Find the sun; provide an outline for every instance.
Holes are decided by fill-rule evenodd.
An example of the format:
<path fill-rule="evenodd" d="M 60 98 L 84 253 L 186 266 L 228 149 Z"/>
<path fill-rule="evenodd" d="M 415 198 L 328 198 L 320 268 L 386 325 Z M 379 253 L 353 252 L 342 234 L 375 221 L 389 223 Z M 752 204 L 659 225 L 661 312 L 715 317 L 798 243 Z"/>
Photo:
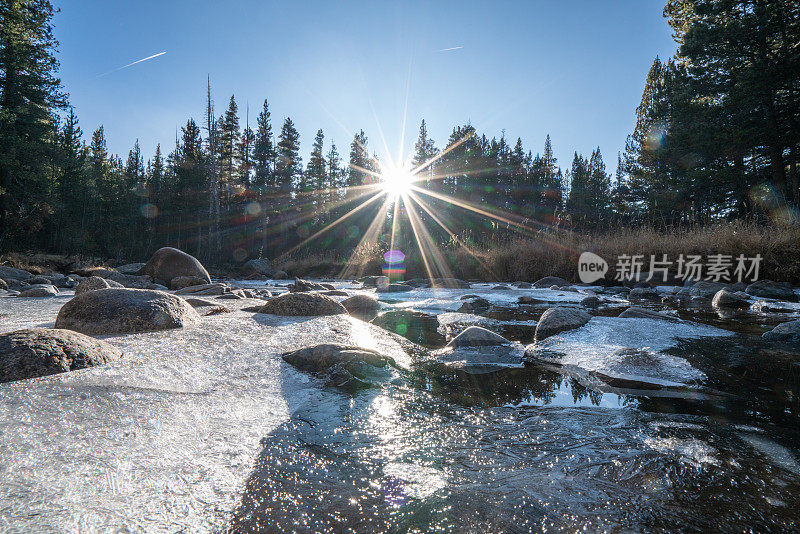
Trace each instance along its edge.
<path fill-rule="evenodd" d="M 406 166 L 399 167 L 395 165 L 389 164 L 382 168 L 380 176 L 380 186 L 387 195 L 391 197 L 405 196 L 410 190 L 415 180 L 414 176 Z"/>

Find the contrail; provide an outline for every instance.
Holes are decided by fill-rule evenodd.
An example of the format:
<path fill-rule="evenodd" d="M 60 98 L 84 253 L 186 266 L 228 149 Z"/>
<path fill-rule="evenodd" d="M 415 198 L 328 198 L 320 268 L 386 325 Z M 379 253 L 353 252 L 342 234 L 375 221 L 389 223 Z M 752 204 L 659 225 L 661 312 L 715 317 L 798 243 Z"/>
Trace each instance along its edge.
<path fill-rule="evenodd" d="M 447 48 L 439 50 L 437 51 L 441 52 L 450 51 L 461 49 L 464 47 L 462 46 L 454 46 L 456 47 Z"/>
<path fill-rule="evenodd" d="M 142 59 L 133 62 L 102 74 L 97 75 L 98 79 L 99 78 L 118 71 L 132 66 L 137 64 L 166 54 L 166 50 L 161 52 Z"/>

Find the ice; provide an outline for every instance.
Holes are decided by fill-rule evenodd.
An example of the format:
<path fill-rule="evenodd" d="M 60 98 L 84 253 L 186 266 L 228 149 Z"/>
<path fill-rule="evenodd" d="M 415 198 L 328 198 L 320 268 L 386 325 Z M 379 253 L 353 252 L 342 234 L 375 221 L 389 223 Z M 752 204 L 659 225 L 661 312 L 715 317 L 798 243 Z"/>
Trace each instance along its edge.
<path fill-rule="evenodd" d="M 207 317 L 195 328 L 103 338 L 124 350 L 123 357 L 112 364 L 38 379 L 0 384 L 0 531 L 12 524 L 17 531 L 93 531 L 202 532 L 220 529 L 240 498 L 244 483 L 259 450 L 259 440 L 285 421 L 318 389 L 314 381 L 282 361 L 279 355 L 293 348 L 334 341 L 377 349 L 407 366 L 409 359 L 396 339 L 378 328 L 348 316 L 301 318 L 280 318 L 237 310 Z M 0 298 L 0 332 L 34 326 L 52 326 L 58 310 L 72 295 L 68 293 L 48 299 Z M 246 301 L 224 301 L 227 307 L 254 303 Z"/>
<path fill-rule="evenodd" d="M 679 338 L 689 339 L 711 336 L 723 336 L 731 333 L 714 327 L 688 322 L 675 322 L 652 319 L 638 318 L 594 317 L 585 326 L 546 339 L 528 351 L 536 358 L 553 361 L 565 366 L 572 366 L 616 378 L 665 386 L 678 386 L 691 384 L 704 379 L 705 375 L 690 365 L 685 359 L 663 353 L 669 349 L 676 346 Z M 553 352 L 562 355 L 554 358 Z"/>
<path fill-rule="evenodd" d="M 523 296 L 529 296 L 548 303 L 578 303 L 588 294 L 581 292 L 541 289 L 528 289 L 492 290 L 495 284 L 473 284 L 470 289 L 415 289 L 411 291 L 399 293 L 378 293 L 377 297 L 382 301 L 394 304 L 396 308 L 420 311 L 430 313 L 453 312 L 459 309 L 464 302 L 460 299 L 466 295 L 474 295 L 484 298 L 493 305 L 508 307 L 514 307 L 518 305 L 518 297 Z"/>

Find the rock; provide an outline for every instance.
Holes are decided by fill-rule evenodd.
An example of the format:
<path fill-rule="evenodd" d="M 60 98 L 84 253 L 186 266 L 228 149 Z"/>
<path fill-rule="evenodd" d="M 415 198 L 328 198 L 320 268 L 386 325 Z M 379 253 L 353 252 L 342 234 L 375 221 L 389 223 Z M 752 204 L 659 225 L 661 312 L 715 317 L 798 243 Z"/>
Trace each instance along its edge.
<path fill-rule="evenodd" d="M 456 347 L 498 346 L 510 344 L 510 341 L 490 330 L 477 326 L 470 326 L 450 341 L 447 346 Z"/>
<path fill-rule="evenodd" d="M 629 300 L 659 300 L 662 298 L 655 289 L 648 287 L 635 287 L 629 292 L 628 297 Z"/>
<path fill-rule="evenodd" d="M 6 282 L 4 280 L 0 278 L 0 290 L 8 290 L 8 286 Z"/>
<path fill-rule="evenodd" d="M 0 265 L 0 278 L 7 282 L 10 280 L 27 280 L 33 277 L 32 274 L 24 270 L 11 267 L 5 266 Z"/>
<path fill-rule="evenodd" d="M 535 334 L 535 340 L 540 341 L 548 337 L 561 332 L 578 328 L 588 323 L 591 317 L 585 310 L 579 308 L 569 307 L 557 307 L 548 309 L 544 312 L 538 322 Z"/>
<path fill-rule="evenodd" d="M 161 291 L 120 288 L 110 288 L 83 292 L 65 304 L 59 311 L 55 324 L 56 328 L 64 328 L 92 335 L 117 334 L 153 331 L 190 326 L 198 323 L 200 318 L 196 311 L 182 298 Z"/>
<path fill-rule="evenodd" d="M 202 279 L 207 283 L 211 283 L 211 279 L 208 273 L 201 263 L 194 257 L 180 250 L 170 247 L 165 247 L 156 251 L 141 270 L 136 274 L 150 276 L 150 277 L 164 281 L 169 285 L 174 278 L 181 277 L 194 277 Z"/>
<path fill-rule="evenodd" d="M 549 288 L 552 286 L 561 287 L 571 285 L 567 281 L 562 278 L 555 276 L 546 276 L 536 281 L 533 285 L 536 288 Z"/>
<path fill-rule="evenodd" d="M 102 289 L 106 289 L 111 287 L 108 282 L 104 279 L 96 276 L 91 276 L 81 280 L 75 290 L 75 295 L 78 295 L 87 291 Z"/>
<path fill-rule="evenodd" d="M 390 368 L 396 365 L 393 359 L 382 355 L 376 351 L 337 343 L 326 343 L 289 352 L 282 355 L 283 360 L 301 370 L 326 379 L 326 385 L 337 387 L 348 390 L 355 390 L 370 387 L 390 377 Z"/>
<path fill-rule="evenodd" d="M 346 307 L 330 297 L 316 293 L 285 293 L 267 301 L 265 305 L 260 308 L 259 313 L 285 316 L 314 316 L 343 314 L 347 313 Z"/>
<path fill-rule="evenodd" d="M 288 279 L 288 275 L 285 271 L 281 270 L 277 270 L 273 275 L 273 279 L 278 280 L 283 280 Z"/>
<path fill-rule="evenodd" d="M 333 297 L 334 296 L 348 296 L 348 292 L 341 290 L 337 290 L 333 289 L 335 290 L 328 290 L 321 293 L 324 295 Z"/>
<path fill-rule="evenodd" d="M 391 283 L 384 287 L 377 287 L 377 292 L 382 293 L 390 293 L 411 291 L 415 288 L 410 285 L 402 283 Z"/>
<path fill-rule="evenodd" d="M 511 288 L 507 286 L 503 285 L 497 285 L 492 288 L 492 290 L 511 290 Z"/>
<path fill-rule="evenodd" d="M 199 277 L 193 276 L 180 276 L 172 279 L 169 284 L 170 289 L 177 290 L 189 287 L 203 285 L 207 282 L 205 280 Z"/>
<path fill-rule="evenodd" d="M 800 319 L 779 324 L 770 331 L 763 334 L 762 338 L 767 341 L 774 342 L 783 342 L 800 343 Z"/>
<path fill-rule="evenodd" d="M 214 307 L 219 305 L 212 302 L 205 300 L 197 298 L 190 297 L 183 299 L 188 303 L 194 308 L 201 307 Z"/>
<path fill-rule="evenodd" d="M 711 299 L 718 291 L 729 288 L 727 284 L 719 282 L 703 281 L 702 280 L 693 283 L 693 284 L 680 290 L 676 295 L 679 298 L 689 298 L 697 296 Z"/>
<path fill-rule="evenodd" d="M 489 310 L 491 305 L 489 301 L 483 298 L 477 296 L 463 301 L 462 305 L 458 308 L 457 312 L 464 313 L 472 313 L 481 312 Z"/>
<path fill-rule="evenodd" d="M 211 284 L 206 284 L 188 287 L 175 291 L 175 295 L 183 295 L 206 296 L 221 295 L 230 291 L 230 287 L 225 284 L 219 283 L 215 283 Z"/>
<path fill-rule="evenodd" d="M 0 382 L 6 382 L 56 374 L 103 364 L 120 357 L 122 352 L 107 343 L 73 331 L 67 330 L 34 328 L 19 330 L 0 335 Z"/>
<path fill-rule="evenodd" d="M 235 289 L 216 298 L 221 299 L 239 300 L 247 298 L 243 291 L 240 289 Z"/>
<path fill-rule="evenodd" d="M 621 318 L 639 318 L 654 319 L 672 321 L 678 321 L 678 318 L 652 310 L 635 306 L 631 306 L 622 312 L 618 317 Z"/>
<path fill-rule="evenodd" d="M 437 317 L 417 311 L 403 310 L 392 310 L 379 314 L 371 323 L 393 333 L 397 334 L 423 346 L 432 347 L 440 347 L 446 343 L 445 337 L 438 331 L 439 323 Z"/>
<path fill-rule="evenodd" d="M 87 268 L 78 269 L 74 272 L 83 277 L 96 276 L 103 278 L 106 278 L 114 272 L 116 272 L 112 270 L 104 267 L 91 267 Z"/>
<path fill-rule="evenodd" d="M 460 289 L 468 289 L 471 287 L 470 283 L 464 280 L 459 279 L 455 278 L 435 278 L 430 281 L 432 286 L 441 288 Z"/>
<path fill-rule="evenodd" d="M 515 282 L 513 285 L 520 289 L 529 289 L 533 286 L 528 282 Z"/>
<path fill-rule="evenodd" d="M 28 284 L 33 285 L 54 285 L 51 280 L 43 275 L 36 275 L 26 280 Z"/>
<path fill-rule="evenodd" d="M 758 297 L 767 298 L 792 302 L 798 302 L 798 296 L 790 286 L 768 280 L 760 280 L 749 285 L 745 290 L 747 294 Z"/>
<path fill-rule="evenodd" d="M 599 298 L 595 296 L 588 296 L 579 303 L 583 306 L 589 308 L 597 308 L 601 302 Z"/>
<path fill-rule="evenodd" d="M 17 296 L 20 297 L 50 297 L 58 295 L 58 290 L 55 286 L 48 284 L 41 284 L 39 285 L 35 285 L 20 292 Z"/>
<path fill-rule="evenodd" d="M 783 305 L 779 302 L 759 300 L 752 304 L 753 311 L 764 313 L 793 313 L 798 311 L 798 308 L 785 304 Z"/>
<path fill-rule="evenodd" d="M 310 281 L 297 278 L 294 283 L 289 285 L 288 288 L 290 292 L 300 292 L 319 291 L 323 291 L 327 289 L 325 285 Z"/>
<path fill-rule="evenodd" d="M 518 303 L 521 304 L 541 304 L 546 303 L 546 301 L 529 296 L 522 296 L 518 297 Z"/>
<path fill-rule="evenodd" d="M 142 289 L 151 289 L 153 283 L 149 276 L 130 275 L 117 272 L 113 272 L 106 277 L 106 280 L 116 282 L 127 288 Z"/>
<path fill-rule="evenodd" d="M 341 302 L 350 315 L 366 320 L 372 320 L 377 314 L 380 309 L 380 303 L 374 298 L 370 296 L 361 294 L 357 294 L 343 300 Z"/>
<path fill-rule="evenodd" d="M 271 277 L 275 275 L 275 270 L 269 259 L 262 258 L 260 259 L 250 259 L 242 266 L 241 270 L 248 275 L 256 275 L 266 277 Z"/>
<path fill-rule="evenodd" d="M 377 287 L 381 283 L 388 285 L 389 281 L 388 277 L 384 276 L 365 276 L 357 280 L 365 287 Z"/>
<path fill-rule="evenodd" d="M 143 263 L 129 263 L 116 267 L 115 270 L 123 274 L 129 274 L 134 275 L 138 273 L 146 265 Z"/>
<path fill-rule="evenodd" d="M 748 299 L 748 295 L 744 293 L 731 291 L 727 289 L 722 289 L 715 294 L 712 300 L 712 306 L 719 309 L 738 309 L 751 307 Z"/>

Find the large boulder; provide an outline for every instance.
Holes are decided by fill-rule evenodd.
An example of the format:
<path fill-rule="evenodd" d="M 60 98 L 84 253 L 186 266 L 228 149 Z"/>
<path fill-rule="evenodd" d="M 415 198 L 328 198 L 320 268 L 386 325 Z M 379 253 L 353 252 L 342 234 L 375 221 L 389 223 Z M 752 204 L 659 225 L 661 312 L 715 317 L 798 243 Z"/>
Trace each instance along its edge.
<path fill-rule="evenodd" d="M 50 375 L 103 364 L 120 357 L 121 352 L 107 343 L 73 331 L 66 330 L 34 328 L 15 331 L 0 335 L 0 382 L 6 382 Z"/>
<path fill-rule="evenodd" d="M 350 315 L 366 320 L 370 320 L 374 318 L 380 309 L 380 304 L 375 298 L 368 295 L 360 294 L 356 294 L 341 301 L 342 306 L 343 305 Z"/>
<path fill-rule="evenodd" d="M 555 286 L 562 287 L 570 285 L 570 283 L 560 277 L 554 276 L 546 276 L 536 281 L 533 285 L 536 288 L 550 288 L 551 286 Z"/>
<path fill-rule="evenodd" d="M 12 267 L 4 266 L 0 265 L 0 278 L 7 282 L 10 280 L 27 280 L 33 277 L 33 275 L 27 271 L 21 269 L 17 269 Z"/>
<path fill-rule="evenodd" d="M 248 275 L 254 275 L 266 277 L 272 277 L 276 271 L 269 259 L 263 258 L 258 259 L 250 259 L 242 266 L 241 270 Z"/>
<path fill-rule="evenodd" d="M 798 296 L 789 285 L 775 282 L 768 280 L 760 280 L 749 285 L 745 290 L 747 294 L 758 297 L 767 298 L 792 302 L 798 302 Z"/>
<path fill-rule="evenodd" d="M 19 293 L 18 297 L 50 297 L 58 295 L 58 290 L 55 286 L 51 285 L 46 285 L 42 284 L 32 286 L 24 290 Z"/>
<path fill-rule="evenodd" d="M 538 322 L 535 334 L 535 340 L 540 341 L 548 337 L 561 332 L 578 328 L 588 323 L 591 318 L 588 312 L 580 308 L 568 307 L 557 307 L 548 309 L 544 312 Z"/>
<path fill-rule="evenodd" d="M 265 305 L 260 308 L 259 313 L 285 316 L 320 316 L 329 315 L 346 314 L 347 310 L 343 305 L 330 297 L 316 293 L 285 293 L 267 301 Z"/>
<path fill-rule="evenodd" d="M 107 280 L 96 276 L 91 276 L 82 279 L 78 284 L 75 290 L 75 295 L 78 295 L 87 291 L 91 291 L 101 289 L 106 289 L 111 287 Z"/>
<path fill-rule="evenodd" d="M 208 273 L 201 263 L 194 257 L 180 250 L 170 247 L 165 247 L 156 251 L 141 270 L 136 274 L 150 276 L 151 278 L 165 281 L 168 286 L 174 278 L 187 276 L 199 278 L 210 284 L 211 279 Z"/>
<path fill-rule="evenodd" d="M 750 302 L 746 293 L 731 291 L 727 289 L 722 289 L 715 294 L 712 300 L 712 306 L 718 309 L 740 309 L 750 307 Z"/>
<path fill-rule="evenodd" d="M 168 329 L 194 325 L 200 321 L 200 317 L 190 304 L 181 298 L 161 291 L 120 288 L 111 288 L 83 292 L 69 301 L 60 309 L 55 322 L 56 328 L 63 328 L 93 335 L 133 333 Z"/>
<path fill-rule="evenodd" d="M 782 342 L 790 342 L 794 344 L 800 343 L 800 319 L 779 324 L 770 331 L 763 334 L 762 338 L 767 341 Z"/>

